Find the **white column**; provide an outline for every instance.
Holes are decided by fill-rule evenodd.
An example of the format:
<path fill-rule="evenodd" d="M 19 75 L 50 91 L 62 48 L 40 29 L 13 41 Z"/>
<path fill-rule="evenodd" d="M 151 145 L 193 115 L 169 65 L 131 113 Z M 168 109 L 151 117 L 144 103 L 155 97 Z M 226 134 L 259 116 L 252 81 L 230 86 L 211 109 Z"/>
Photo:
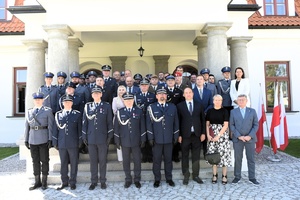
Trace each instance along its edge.
<path fill-rule="evenodd" d="M 73 32 L 67 25 L 63 24 L 55 24 L 51 25 L 45 25 L 43 26 L 44 30 L 48 33 L 48 71 L 49 71 L 55 74 L 55 76 L 52 83 L 56 83 L 56 75 L 58 71 L 61 71 L 68 72 L 68 59 L 68 36 L 70 36 L 74 34 Z"/>
<path fill-rule="evenodd" d="M 69 45 L 68 47 L 69 51 L 68 69 L 69 70 L 65 72 L 68 74 L 68 77 L 70 73 L 74 71 L 78 71 L 79 73 L 79 47 L 83 47 L 84 44 L 82 42 L 79 38 L 74 38 L 72 37 L 68 39 Z"/>
<path fill-rule="evenodd" d="M 248 66 L 247 47 L 247 43 L 252 40 L 252 37 L 248 36 L 242 36 L 240 37 L 231 37 L 228 39 L 228 43 L 230 46 L 230 55 L 231 69 L 232 67 L 231 73 L 231 77 L 234 78 L 234 72 L 237 67 L 242 67 L 245 73 L 245 77 L 249 77 L 248 71 Z"/>
<path fill-rule="evenodd" d="M 43 74 L 45 71 L 45 48 L 47 48 L 47 42 L 41 39 L 29 39 L 27 40 L 23 40 L 23 43 L 28 47 L 27 56 L 28 59 L 27 64 L 27 72 L 26 93 L 26 99 L 25 104 L 26 110 L 34 106 L 32 98 L 32 94 L 37 91 L 40 86 L 44 84 L 44 78 Z"/>
<path fill-rule="evenodd" d="M 198 57 L 198 72 L 202 71 L 200 70 L 208 67 L 207 52 L 207 36 L 197 36 L 193 42 L 193 45 L 197 45 Z"/>
<path fill-rule="evenodd" d="M 214 74 L 217 80 L 221 79 L 222 77 L 221 69 L 225 66 L 228 66 L 229 63 L 227 49 L 227 37 L 226 33 L 229 28 L 231 27 L 232 23 L 228 22 L 212 22 L 206 24 L 201 31 L 203 35 L 204 34 L 207 34 L 207 52 L 208 66 L 207 66 L 210 70 L 212 74 Z"/>

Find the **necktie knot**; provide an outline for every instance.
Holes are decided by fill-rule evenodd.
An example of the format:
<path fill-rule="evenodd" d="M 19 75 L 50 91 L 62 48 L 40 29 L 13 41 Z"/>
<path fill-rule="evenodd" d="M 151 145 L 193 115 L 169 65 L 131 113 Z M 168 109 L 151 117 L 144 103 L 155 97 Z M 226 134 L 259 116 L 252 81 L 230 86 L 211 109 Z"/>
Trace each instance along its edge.
<path fill-rule="evenodd" d="M 39 110 L 39 108 L 36 108 L 35 113 L 37 114 Z"/>
<path fill-rule="evenodd" d="M 164 104 L 162 102 L 161 107 L 164 108 Z"/>
<path fill-rule="evenodd" d="M 48 91 L 50 91 L 50 86 L 47 87 Z"/>
<path fill-rule="evenodd" d="M 66 111 L 66 114 L 69 115 L 69 112 L 71 111 Z"/>

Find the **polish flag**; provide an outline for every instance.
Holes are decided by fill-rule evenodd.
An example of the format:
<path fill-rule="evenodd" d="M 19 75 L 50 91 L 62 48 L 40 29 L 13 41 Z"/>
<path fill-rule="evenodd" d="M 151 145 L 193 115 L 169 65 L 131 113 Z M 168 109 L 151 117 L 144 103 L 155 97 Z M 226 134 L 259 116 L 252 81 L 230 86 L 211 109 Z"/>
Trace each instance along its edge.
<path fill-rule="evenodd" d="M 278 148 L 282 150 L 283 150 L 287 147 L 288 143 L 288 131 L 286 119 L 285 108 L 283 100 L 282 84 L 280 84 L 280 101 L 278 105 L 278 84 L 276 84 L 275 92 L 274 97 L 274 106 L 272 118 L 271 130 L 271 142 L 273 149 L 274 153 L 276 154 Z"/>
<path fill-rule="evenodd" d="M 256 151 L 258 154 L 262 150 L 264 143 L 264 123 L 266 120 L 266 116 L 264 104 L 261 90 L 259 96 L 259 101 L 257 113 L 259 125 L 258 130 L 256 133 L 257 138 L 256 147 Z"/>

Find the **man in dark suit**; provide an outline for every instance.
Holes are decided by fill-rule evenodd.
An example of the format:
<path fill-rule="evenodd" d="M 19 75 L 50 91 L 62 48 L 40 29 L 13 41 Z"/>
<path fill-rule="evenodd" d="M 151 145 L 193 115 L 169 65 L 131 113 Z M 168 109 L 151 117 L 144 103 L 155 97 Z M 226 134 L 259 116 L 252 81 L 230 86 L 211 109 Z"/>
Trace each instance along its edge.
<path fill-rule="evenodd" d="M 188 184 L 190 175 L 189 168 L 189 154 L 190 148 L 192 155 L 192 172 L 193 180 L 200 184 L 204 183 L 199 177 L 199 171 L 200 167 L 199 163 L 200 159 L 200 150 L 201 144 L 205 139 L 206 128 L 205 123 L 205 116 L 202 105 L 200 103 L 193 101 L 193 92 L 191 88 L 185 88 L 184 93 L 185 100 L 177 105 L 178 116 L 180 125 L 179 124 L 180 132 L 178 141 L 181 145 L 182 155 L 182 172 L 184 176 L 183 184 L 186 185 Z"/>
<path fill-rule="evenodd" d="M 235 160 L 234 165 L 234 174 L 235 178 L 231 183 L 236 184 L 240 181 L 241 177 L 241 170 L 242 164 L 243 154 L 244 148 L 246 151 L 246 156 L 248 168 L 248 174 L 249 182 L 255 185 L 259 185 L 259 183 L 256 179 L 255 174 L 255 161 L 254 157 L 255 153 L 256 133 L 258 129 L 258 120 L 256 112 L 253 108 L 246 107 L 247 103 L 247 95 L 241 94 L 237 99 L 239 107 L 231 110 L 230 119 L 230 128 L 232 132 L 233 136 L 232 141 L 233 141 L 234 155 Z"/>
<path fill-rule="evenodd" d="M 194 98 L 193 96 L 194 101 L 199 102 L 203 107 L 205 113 L 211 108 L 213 107 L 213 101 L 211 93 L 208 89 L 204 87 L 204 78 L 202 75 L 198 75 L 196 79 L 196 86 L 193 90 L 194 94 Z"/>
<path fill-rule="evenodd" d="M 128 78 L 127 76 L 125 80 L 126 84 L 126 91 L 129 93 L 131 93 L 135 95 L 135 94 L 140 92 L 140 91 L 139 87 L 134 85 L 134 83 L 133 78 L 129 76 Z"/>
<path fill-rule="evenodd" d="M 149 141 L 150 145 L 153 146 L 153 171 L 155 179 L 154 186 L 155 188 L 159 187 L 161 178 L 161 168 L 162 156 L 164 159 L 164 165 L 166 182 L 174 188 L 175 184 L 172 179 L 172 171 L 173 167 L 172 160 L 172 152 L 173 144 L 176 144 L 178 139 L 179 133 L 179 124 L 176 106 L 171 103 L 166 103 L 167 97 L 167 92 L 165 88 L 161 88 L 156 91 L 157 104 L 156 102 L 148 106 L 147 117 L 146 115 L 147 134 Z"/>
<path fill-rule="evenodd" d="M 25 145 L 30 151 L 33 163 L 33 173 L 35 177 L 35 184 L 28 189 L 33 190 L 37 188 L 42 187 L 43 190 L 47 189 L 47 178 L 49 171 L 49 150 L 52 146 L 52 135 L 54 119 L 52 109 L 43 105 L 44 97 L 43 93 L 38 92 L 32 94 L 34 101 L 34 108 L 27 109 L 28 111 L 25 123 Z M 41 183 L 40 176 L 42 171 L 42 181 Z"/>
<path fill-rule="evenodd" d="M 105 102 L 108 102 L 111 106 L 112 102 L 114 96 L 113 92 L 112 88 L 113 89 L 110 85 L 106 86 L 105 83 L 104 78 L 102 76 L 98 76 L 96 79 L 96 86 L 101 87 L 102 89 L 102 95 L 101 100 Z"/>
<path fill-rule="evenodd" d="M 84 110 L 83 116 L 82 135 L 83 141 L 88 147 L 90 158 L 91 184 L 88 190 L 94 190 L 97 185 L 98 179 L 98 165 L 99 163 L 101 189 L 106 189 L 106 172 L 107 154 L 108 146 L 113 136 L 112 109 L 110 104 L 106 102 L 101 101 L 102 93 L 101 87 L 94 87 L 92 90 L 92 98 L 95 100 L 86 104 Z"/>
<path fill-rule="evenodd" d="M 129 188 L 132 183 L 132 179 L 130 167 L 131 153 L 133 158 L 134 168 L 134 183 L 137 188 L 141 187 L 140 181 L 141 179 L 141 147 L 145 147 L 146 137 L 145 118 L 143 115 L 143 110 L 133 105 L 134 103 L 134 94 L 126 93 L 122 95 L 125 107 L 118 110 L 116 116 L 114 120 L 114 137 L 116 145 L 119 150 L 121 145 L 122 147 L 123 165 L 123 169 L 126 175 L 125 179 L 125 183 L 124 187 Z"/>
<path fill-rule="evenodd" d="M 58 111 L 55 115 L 55 120 L 52 138 L 53 145 L 59 152 L 60 159 L 61 163 L 61 171 L 60 169 L 62 184 L 57 190 L 62 190 L 70 184 L 71 191 L 72 190 L 76 189 L 76 182 L 78 167 L 78 155 L 79 151 L 78 147 L 81 146 L 82 140 L 82 116 L 80 112 L 72 109 L 73 101 L 73 96 L 69 95 L 65 95 L 63 98 L 63 103 L 64 109 Z M 70 177 L 69 179 L 68 172 L 68 163 L 70 163 Z"/>

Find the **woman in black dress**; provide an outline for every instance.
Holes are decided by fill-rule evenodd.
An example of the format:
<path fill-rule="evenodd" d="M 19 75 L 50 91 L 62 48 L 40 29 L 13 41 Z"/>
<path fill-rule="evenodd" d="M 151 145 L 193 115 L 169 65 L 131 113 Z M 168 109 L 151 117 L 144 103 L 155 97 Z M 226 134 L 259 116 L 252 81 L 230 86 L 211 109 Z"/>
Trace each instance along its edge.
<path fill-rule="evenodd" d="M 214 108 L 208 110 L 206 117 L 206 125 L 208 142 L 207 147 L 207 153 L 211 153 L 218 152 L 220 153 L 221 160 L 218 166 L 222 167 L 222 184 L 227 184 L 227 167 L 231 165 L 231 149 L 229 139 L 228 125 L 229 119 L 229 115 L 226 109 L 222 107 L 222 96 L 217 94 L 213 98 Z M 213 172 L 212 183 L 217 183 L 218 174 L 217 173 L 217 165 L 213 165 L 212 168 Z M 210 135 L 210 129 L 212 133 L 213 131 L 213 136 Z"/>

